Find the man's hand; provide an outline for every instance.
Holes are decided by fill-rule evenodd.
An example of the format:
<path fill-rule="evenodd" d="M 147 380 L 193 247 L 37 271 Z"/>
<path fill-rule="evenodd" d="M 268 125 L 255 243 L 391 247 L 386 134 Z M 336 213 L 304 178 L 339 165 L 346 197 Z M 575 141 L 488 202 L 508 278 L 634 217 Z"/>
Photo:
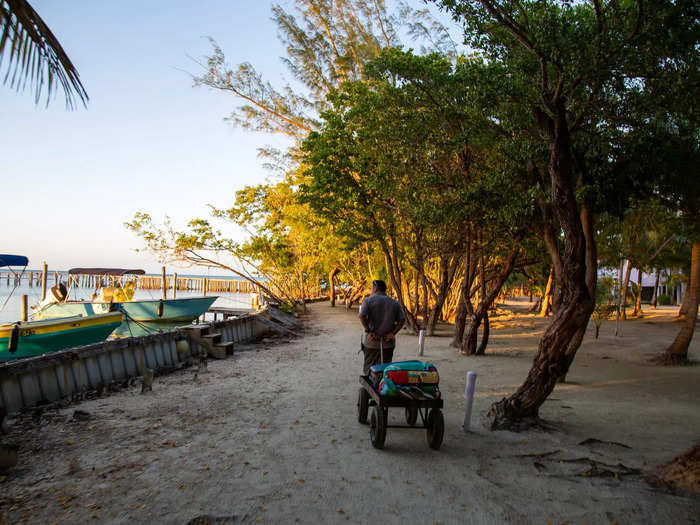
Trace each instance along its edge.
<path fill-rule="evenodd" d="M 387 343 L 391 342 L 395 340 L 395 335 L 392 333 L 390 333 L 384 336 L 384 342 L 388 342 Z"/>
<path fill-rule="evenodd" d="M 367 339 L 370 341 L 378 341 L 381 339 L 377 334 L 370 332 L 367 335 Z"/>

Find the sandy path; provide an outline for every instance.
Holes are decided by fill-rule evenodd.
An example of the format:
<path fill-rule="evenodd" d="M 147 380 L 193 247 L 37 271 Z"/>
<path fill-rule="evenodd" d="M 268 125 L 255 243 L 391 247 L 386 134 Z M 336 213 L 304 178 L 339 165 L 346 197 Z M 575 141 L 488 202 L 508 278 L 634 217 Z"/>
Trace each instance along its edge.
<path fill-rule="evenodd" d="M 360 361 L 356 312 L 322 303 L 311 306 L 305 337 L 288 342 L 273 340 L 239 349 L 233 359 L 209 362 L 209 371 L 195 378 L 193 368 L 156 379 L 153 392 L 142 396 L 137 387 L 57 411 L 47 411 L 38 421 L 25 416 L 16 422 L 12 438 L 24 441 L 19 466 L 1 480 L 0 519 L 3 523 L 185 523 L 198 515 L 237 516 L 245 522 L 298 523 L 396 523 L 400 517 L 411 523 L 649 523 L 688 523 L 700 516 L 700 496 L 667 494 L 650 488 L 638 474 L 625 475 L 621 467 L 610 468 L 623 473 L 615 477 L 586 477 L 578 475 L 592 468 L 590 462 L 562 461 L 589 458 L 608 464 L 643 470 L 674 457 L 700 437 L 700 367 L 657 368 L 645 360 L 670 340 L 677 329 L 668 310 L 624 325 L 624 338 L 612 338 L 612 325 L 603 326 L 598 343 L 593 340 L 591 327 L 569 376 L 545 404 L 541 415 L 558 426 L 559 432 L 493 433 L 476 424 L 472 433 L 462 434 L 464 376 L 470 368 L 479 372 L 475 416 L 483 415 L 493 401 L 517 387 L 526 374 L 545 321 L 528 315 L 494 322 L 488 356 L 477 358 L 459 357 L 449 346 L 449 334 L 427 339 L 426 358 L 438 366 L 445 401 L 446 435 L 441 451 L 427 449 L 424 431 L 389 429 L 385 451 L 371 449 L 367 427 L 356 423 L 355 406 Z M 415 357 L 416 337 L 401 332 L 396 360 Z M 70 422 L 75 407 L 92 414 L 88 421 Z M 601 443 L 579 444 L 588 437 L 629 446 Z M 700 345 L 696 336 L 691 355 L 700 360 Z M 404 416 L 397 411 L 391 417 L 398 423 Z"/>

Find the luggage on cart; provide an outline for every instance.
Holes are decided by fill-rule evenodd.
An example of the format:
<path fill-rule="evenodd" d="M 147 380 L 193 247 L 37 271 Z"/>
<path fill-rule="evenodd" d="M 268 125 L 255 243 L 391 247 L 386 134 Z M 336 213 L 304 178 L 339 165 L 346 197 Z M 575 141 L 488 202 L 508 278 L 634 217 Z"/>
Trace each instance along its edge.
<path fill-rule="evenodd" d="M 439 375 L 437 369 L 432 363 L 414 360 L 400 362 L 379 364 L 371 367 L 369 377 L 371 383 L 383 396 L 392 397 L 402 396 L 409 399 L 436 399 L 440 397 L 439 384 Z"/>

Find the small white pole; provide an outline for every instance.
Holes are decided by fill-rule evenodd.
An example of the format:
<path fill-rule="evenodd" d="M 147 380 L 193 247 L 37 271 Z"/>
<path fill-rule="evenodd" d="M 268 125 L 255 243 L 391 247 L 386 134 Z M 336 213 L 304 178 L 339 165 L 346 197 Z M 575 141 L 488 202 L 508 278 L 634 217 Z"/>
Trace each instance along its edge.
<path fill-rule="evenodd" d="M 418 340 L 419 350 L 419 356 L 423 356 L 424 354 L 425 333 L 425 330 L 421 329 L 419 332 Z"/>
<path fill-rule="evenodd" d="M 466 434 L 470 429 L 470 423 L 472 411 L 473 404 L 473 400 L 477 375 L 476 371 L 468 371 L 466 378 L 466 386 L 465 391 L 466 405 L 464 421 L 463 426 L 463 430 Z"/>

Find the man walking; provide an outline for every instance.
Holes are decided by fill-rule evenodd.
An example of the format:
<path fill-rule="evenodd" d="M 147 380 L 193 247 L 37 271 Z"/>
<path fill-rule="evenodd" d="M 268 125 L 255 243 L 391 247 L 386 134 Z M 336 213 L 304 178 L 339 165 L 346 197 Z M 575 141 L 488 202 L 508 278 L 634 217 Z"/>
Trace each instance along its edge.
<path fill-rule="evenodd" d="M 382 351 L 384 362 L 392 362 L 395 345 L 395 336 L 405 323 L 405 318 L 398 302 L 386 295 L 386 283 L 381 280 L 374 280 L 372 284 L 370 296 L 363 301 L 359 311 L 359 318 L 365 330 L 362 339 L 362 350 L 364 354 L 363 374 L 368 374 L 371 366 L 382 362 Z"/>

